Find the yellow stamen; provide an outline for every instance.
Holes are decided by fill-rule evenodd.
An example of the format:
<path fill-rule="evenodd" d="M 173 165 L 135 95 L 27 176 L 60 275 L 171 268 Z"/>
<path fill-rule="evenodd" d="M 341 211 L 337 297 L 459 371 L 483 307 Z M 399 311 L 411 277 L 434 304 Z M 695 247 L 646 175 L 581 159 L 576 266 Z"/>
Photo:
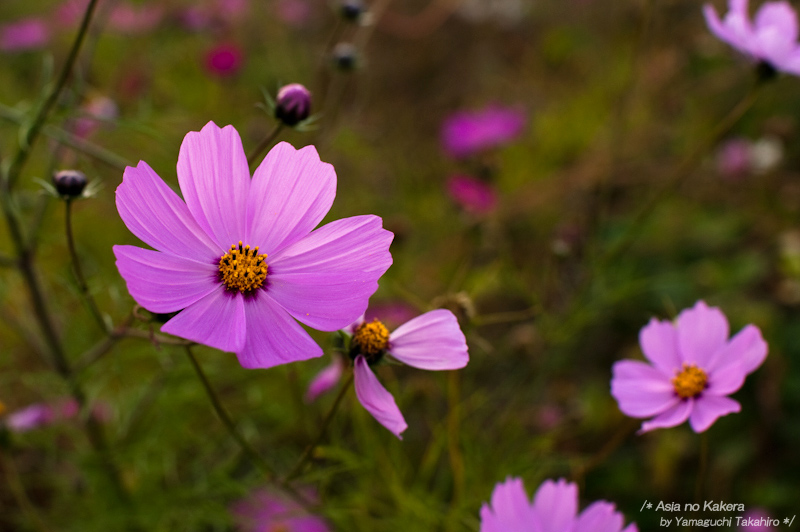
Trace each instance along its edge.
<path fill-rule="evenodd" d="M 252 249 L 248 246 L 244 246 L 240 240 L 237 245 L 233 244 L 227 254 L 222 256 L 219 262 L 219 269 L 220 279 L 229 291 L 238 291 L 244 294 L 249 294 L 262 287 L 267 276 L 268 267 L 265 261 L 267 254 L 258 254 L 259 246 Z"/>
<path fill-rule="evenodd" d="M 707 386 L 708 379 L 706 373 L 696 365 L 684 363 L 680 372 L 677 372 L 676 376 L 671 381 L 674 387 L 675 393 L 683 399 L 697 397 Z"/>
<path fill-rule="evenodd" d="M 379 320 L 375 319 L 370 323 L 362 323 L 356 330 L 352 339 L 353 344 L 361 354 L 368 356 L 373 356 L 379 354 L 387 348 L 389 337 L 389 331 Z"/>

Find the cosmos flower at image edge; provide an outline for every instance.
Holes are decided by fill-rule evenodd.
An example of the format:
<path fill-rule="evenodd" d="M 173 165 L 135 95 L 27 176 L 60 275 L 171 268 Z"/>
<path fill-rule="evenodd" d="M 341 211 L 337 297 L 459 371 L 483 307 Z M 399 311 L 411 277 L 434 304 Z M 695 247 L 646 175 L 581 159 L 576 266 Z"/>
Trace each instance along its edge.
<path fill-rule="evenodd" d="M 728 0 L 729 10 L 722 20 L 710 4 L 704 5 L 704 14 L 708 27 L 714 35 L 756 61 L 765 63 L 770 69 L 782 71 L 800 76 L 800 46 L 797 41 L 798 37 L 798 23 L 796 13 L 787 1 L 765 2 L 759 9 L 753 21 L 750 21 L 748 10 L 748 0 Z"/>
<path fill-rule="evenodd" d="M 322 351 L 298 322 L 322 331 L 335 331 L 348 325 L 364 313 L 370 296 L 378 289 L 377 281 L 393 262 L 388 249 L 393 237 L 377 216 L 365 215 L 336 220 L 314 230 L 331 208 L 336 192 L 336 176 L 332 165 L 321 162 L 313 146 L 297 150 L 284 141 L 273 148 L 255 171 L 252 181 L 239 134 L 232 126 L 220 128 L 210 121 L 200 132 L 188 132 L 180 148 L 177 173 L 183 200 L 142 160 L 137 167 L 128 167 L 116 192 L 117 210 L 128 229 L 153 250 L 126 245 L 113 246 L 118 268 L 133 298 L 144 308 L 157 314 L 181 311 L 162 326 L 161 331 L 236 354 L 245 368 L 263 368 L 322 355 Z"/>
<path fill-rule="evenodd" d="M 767 354 L 767 345 L 757 327 L 749 324 L 729 340 L 729 327 L 727 319 L 719 309 L 698 301 L 693 308 L 683 310 L 674 322 L 653 320 L 640 331 L 640 344 L 644 355 L 649 363 L 633 360 L 618 361 L 614 364 L 611 391 L 623 413 L 634 418 L 654 418 L 643 423 L 640 432 L 676 426 L 688 420 L 693 430 L 698 433 L 706 430 L 721 416 L 741 411 L 740 403 L 726 396 L 742 388 L 746 376 L 762 364 Z"/>

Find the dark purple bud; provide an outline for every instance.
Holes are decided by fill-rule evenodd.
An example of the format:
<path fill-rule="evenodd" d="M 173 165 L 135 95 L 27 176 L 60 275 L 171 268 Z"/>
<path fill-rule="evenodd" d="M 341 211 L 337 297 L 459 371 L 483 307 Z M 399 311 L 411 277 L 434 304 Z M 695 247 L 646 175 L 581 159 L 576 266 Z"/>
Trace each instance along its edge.
<path fill-rule="evenodd" d="M 364 12 L 365 8 L 363 0 L 342 0 L 340 4 L 340 13 L 343 18 L 348 21 L 354 22 L 358 21 Z"/>
<path fill-rule="evenodd" d="M 288 126 L 293 126 L 309 117 L 311 106 L 311 94 L 307 88 L 300 84 L 295 83 L 284 86 L 278 91 L 276 100 L 275 113 L 275 117 Z"/>
<path fill-rule="evenodd" d="M 332 57 L 335 65 L 339 70 L 346 71 L 350 71 L 356 68 L 358 60 L 358 54 L 355 46 L 349 43 L 343 42 L 335 46 L 332 53 Z"/>
<path fill-rule="evenodd" d="M 75 170 L 61 170 L 53 174 L 53 183 L 59 195 L 69 198 L 74 198 L 80 196 L 87 184 L 87 178 L 82 172 Z"/>

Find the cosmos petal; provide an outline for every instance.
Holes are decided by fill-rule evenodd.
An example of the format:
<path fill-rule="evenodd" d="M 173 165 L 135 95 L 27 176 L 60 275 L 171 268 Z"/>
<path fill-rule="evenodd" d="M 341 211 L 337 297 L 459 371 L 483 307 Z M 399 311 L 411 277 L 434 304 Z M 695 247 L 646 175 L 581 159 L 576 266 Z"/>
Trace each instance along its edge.
<path fill-rule="evenodd" d="M 764 340 L 759 329 L 753 325 L 748 325 L 728 341 L 727 345 L 722 349 L 718 351 L 708 364 L 708 369 L 710 373 L 730 365 L 741 366 L 745 374 L 749 374 L 760 366 L 766 358 L 768 350 L 767 344 Z"/>
<path fill-rule="evenodd" d="M 378 289 L 378 280 L 393 262 L 389 249 L 393 234 L 383 229 L 381 218 L 367 215 L 337 220 L 317 229 L 307 236 L 269 258 L 268 289 L 270 296 L 296 319 L 316 329 L 330 331 L 341 329 L 349 325 L 365 312 L 369 297 Z"/>
<path fill-rule="evenodd" d="M 578 507 L 578 490 L 576 484 L 568 482 L 560 478 L 557 482 L 550 480 L 545 481 L 539 488 L 534 496 L 533 507 L 540 520 L 543 531 L 568 531 L 576 516 Z"/>
<path fill-rule="evenodd" d="M 614 504 L 604 501 L 597 501 L 585 509 L 578 517 L 574 526 L 574 530 L 579 531 L 606 532 L 619 532 L 624 524 L 624 520 L 622 515 L 616 511 Z"/>
<path fill-rule="evenodd" d="M 212 292 L 196 302 L 188 306 L 162 326 L 160 331 L 229 352 L 237 352 L 244 346 L 246 329 L 244 297 L 238 294 L 234 295 L 227 292 L 221 283 Z"/>
<path fill-rule="evenodd" d="M 469 358 L 465 336 L 461 330 L 456 317 L 451 311 L 444 309 L 438 309 L 426 313 L 407 322 L 391 333 L 389 340 L 389 353 L 398 360 L 406 364 L 417 368 L 431 370 L 443 370 L 463 368 L 468 362 Z"/>
<path fill-rule="evenodd" d="M 127 245 L 112 246 L 117 260 L 116 264 L 127 285 L 128 290 L 138 304 L 150 311 L 157 313 L 170 313 L 186 308 L 219 288 L 217 280 L 217 267 L 212 264 L 206 264 L 160 252 Z"/>
<path fill-rule="evenodd" d="M 336 175 L 332 165 L 320 161 L 318 153 L 312 145 L 296 150 L 289 143 L 281 142 L 270 151 L 254 173 L 250 195 L 247 202 L 247 214 L 248 234 L 247 238 L 272 254 L 304 237 L 318 225 L 331 208 L 336 194 Z"/>
<path fill-rule="evenodd" d="M 628 360 L 615 362 L 613 369 L 613 377 L 611 383 L 611 394 L 617 400 L 620 410 L 625 414 L 632 417 L 647 417 L 659 414 L 674 406 L 679 400 L 669 379 L 658 370 L 640 361 Z"/>
<path fill-rule="evenodd" d="M 129 230 L 142 241 L 157 250 L 177 256 L 205 262 L 221 255 L 220 249 L 193 218 L 186 205 L 179 197 L 152 169 L 147 163 L 141 161 L 137 167 L 126 167 L 123 176 L 123 180 L 116 190 L 116 205 L 121 218 Z"/>
<path fill-rule="evenodd" d="M 491 506 L 484 504 L 481 510 L 481 532 L 498 532 L 523 531 L 530 530 L 535 517 L 532 507 L 525 490 L 522 480 L 517 478 L 508 477 L 505 482 L 496 484 L 491 499 Z"/>
<path fill-rule="evenodd" d="M 702 301 L 698 301 L 693 308 L 684 310 L 677 317 L 678 343 L 683 362 L 690 364 L 695 364 L 702 368 L 708 367 L 708 363 L 715 354 L 726 345 L 729 333 L 728 321 L 719 308 L 709 307 Z"/>
<path fill-rule="evenodd" d="M 644 356 L 649 360 L 666 375 L 672 376 L 677 369 L 681 368 L 682 361 L 678 348 L 678 334 L 676 328 L 671 322 L 658 320 L 654 318 L 640 331 L 639 339 Z"/>
<path fill-rule="evenodd" d="M 690 399 L 679 401 L 676 405 L 649 421 L 643 423 L 638 433 L 641 434 L 657 428 L 667 428 L 679 425 L 688 419 L 696 400 Z"/>
<path fill-rule="evenodd" d="M 189 210 L 197 222 L 222 250 L 226 250 L 232 245 L 245 238 L 245 215 L 250 183 L 250 174 L 239 134 L 231 125 L 220 129 L 214 122 L 210 122 L 199 132 L 189 132 L 182 142 L 178 159 L 177 172 L 180 187 Z"/>
<path fill-rule="evenodd" d="M 380 383 L 370 368 L 365 358 L 361 354 L 355 358 L 354 366 L 355 388 L 357 397 L 366 410 L 382 425 L 402 440 L 401 433 L 406 430 L 407 425 L 393 397 Z"/>
<path fill-rule="evenodd" d="M 304 360 L 321 356 L 323 351 L 304 329 L 262 289 L 246 301 L 245 310 L 248 334 L 243 348 L 236 352 L 241 365 L 246 368 L 267 368 L 286 363 Z"/>
<path fill-rule="evenodd" d="M 719 417 L 732 413 L 741 411 L 741 405 L 736 401 L 727 397 L 711 396 L 713 395 L 705 394 L 696 400 L 690 418 L 690 424 L 693 430 L 698 433 L 703 432 L 709 428 Z"/>
<path fill-rule="evenodd" d="M 304 399 L 308 402 L 312 402 L 320 395 L 328 391 L 336 385 L 340 380 L 344 368 L 340 356 L 334 356 L 332 362 L 317 374 L 309 385 Z"/>

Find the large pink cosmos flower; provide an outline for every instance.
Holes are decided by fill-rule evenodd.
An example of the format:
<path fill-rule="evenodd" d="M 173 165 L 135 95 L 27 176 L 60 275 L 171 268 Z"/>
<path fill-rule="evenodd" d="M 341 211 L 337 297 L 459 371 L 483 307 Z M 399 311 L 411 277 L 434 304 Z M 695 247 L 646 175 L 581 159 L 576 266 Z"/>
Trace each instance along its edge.
<path fill-rule="evenodd" d="M 310 146 L 297 150 L 285 142 L 274 146 L 251 178 L 239 135 L 231 125 L 221 129 L 210 121 L 200 132 L 188 132 L 181 146 L 176 170 L 185 204 L 144 161 L 125 170 L 123 181 L 116 191 L 118 212 L 128 229 L 156 251 L 132 246 L 114 246 L 117 266 L 136 302 L 155 314 L 181 311 L 161 327 L 161 331 L 236 354 L 245 368 L 263 368 L 322 355 L 322 351 L 295 319 L 318 330 L 334 331 L 344 327 L 364 312 L 380 277 L 392 263 L 389 247 L 393 234 L 383 229 L 381 218 L 369 214 L 334 221 L 314 230 L 332 206 L 336 189 L 336 176 L 332 165 L 320 162 L 316 150 Z"/>
<path fill-rule="evenodd" d="M 798 26 L 797 15 L 788 2 L 784 1 L 772 2 L 765 2 L 758 11 L 753 22 L 750 21 L 748 11 L 748 0 L 729 0 L 729 11 L 721 21 L 711 4 L 704 5 L 704 15 L 710 30 L 719 38 L 750 57 L 754 60 L 763 62 L 773 69 L 800 75 L 800 45 L 798 45 Z"/>
<path fill-rule="evenodd" d="M 491 505 L 485 503 L 481 509 L 481 532 L 639 532 L 636 524 L 632 523 L 623 529 L 624 521 L 622 514 L 616 511 L 614 504 L 604 501 L 596 501 L 578 515 L 578 489 L 576 484 L 567 482 L 563 478 L 557 481 L 547 480 L 538 489 L 530 503 L 521 479 L 509 477 L 504 483 L 498 483 L 492 494 Z"/>
<path fill-rule="evenodd" d="M 437 309 L 419 316 L 403 324 L 390 334 L 387 328 L 378 319 L 368 322 L 361 319 L 349 327 L 352 333 L 350 355 L 354 362 L 354 374 L 356 395 L 363 406 L 375 419 L 399 438 L 407 425 L 393 397 L 380 383 L 370 367 L 383 359 L 385 354 L 413 367 L 431 370 L 447 370 L 464 368 L 469 360 L 466 340 L 455 316 L 450 310 Z"/>
<path fill-rule="evenodd" d="M 694 307 L 681 312 L 674 323 L 653 319 L 640 331 L 640 345 L 645 356 L 652 365 L 640 361 L 624 360 L 614 364 L 611 391 L 623 413 L 636 418 L 656 417 L 642 424 L 640 432 L 676 426 L 689 419 L 692 429 L 698 433 L 707 430 L 718 417 L 740 411 L 740 404 L 726 396 L 741 388 L 746 376 L 761 365 L 767 354 L 767 345 L 757 327 L 749 324 L 728 341 L 729 327 L 726 317 L 718 308 L 708 306 L 699 300 Z"/>

